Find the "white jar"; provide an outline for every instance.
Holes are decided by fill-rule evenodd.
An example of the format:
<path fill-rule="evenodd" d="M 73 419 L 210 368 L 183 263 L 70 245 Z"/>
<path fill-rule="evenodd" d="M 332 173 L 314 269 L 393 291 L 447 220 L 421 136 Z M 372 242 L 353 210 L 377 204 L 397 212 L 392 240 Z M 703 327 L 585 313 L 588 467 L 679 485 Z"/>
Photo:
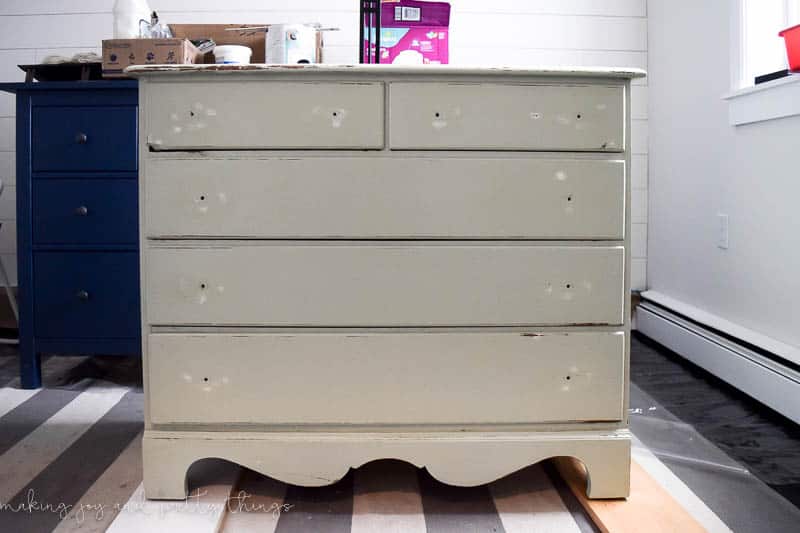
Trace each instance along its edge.
<path fill-rule="evenodd" d="M 140 38 L 140 20 L 144 19 L 149 22 L 151 11 L 149 6 L 146 0 L 116 0 L 113 11 L 114 21 L 114 39 Z"/>
<path fill-rule="evenodd" d="M 252 51 L 248 46 L 234 45 L 220 45 L 215 47 L 213 51 L 216 64 L 249 64 L 252 53 Z"/>

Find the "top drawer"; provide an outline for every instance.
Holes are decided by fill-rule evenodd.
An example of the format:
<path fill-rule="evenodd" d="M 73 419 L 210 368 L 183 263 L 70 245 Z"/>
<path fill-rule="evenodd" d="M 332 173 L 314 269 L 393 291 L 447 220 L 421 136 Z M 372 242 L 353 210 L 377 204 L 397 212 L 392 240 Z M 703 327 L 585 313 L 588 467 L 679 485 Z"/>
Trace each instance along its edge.
<path fill-rule="evenodd" d="M 216 149 L 301 149 L 305 148 L 378 149 L 383 148 L 383 83 L 299 82 L 205 82 L 201 83 L 166 83 L 148 91 L 147 120 L 147 142 L 156 150 Z"/>
<path fill-rule="evenodd" d="M 389 92 L 390 124 L 390 148 L 395 149 L 461 149 L 624 152 L 624 87 L 588 86 L 512 85 L 488 83 L 403 83 L 391 83 Z"/>
<path fill-rule="evenodd" d="M 98 172 L 137 171 L 137 107 L 132 105 L 120 106 L 33 106 L 31 130 L 33 171 Z"/>

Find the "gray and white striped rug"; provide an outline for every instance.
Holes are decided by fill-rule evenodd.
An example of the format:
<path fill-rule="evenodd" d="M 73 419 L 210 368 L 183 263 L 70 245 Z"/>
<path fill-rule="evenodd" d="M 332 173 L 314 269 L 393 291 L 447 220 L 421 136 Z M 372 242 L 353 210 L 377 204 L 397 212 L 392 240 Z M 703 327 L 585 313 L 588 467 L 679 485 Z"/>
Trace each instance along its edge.
<path fill-rule="evenodd" d="M 190 476 L 191 496 L 187 502 L 151 502 L 143 499 L 141 484 L 141 448 L 143 401 L 138 360 L 113 358 L 49 357 L 43 362 L 45 389 L 31 391 L 18 389 L 17 359 L 10 353 L 0 357 L 0 514 L 0 531 L 18 532 L 132 531 L 203 531 L 354 532 L 395 531 L 474 532 L 584 532 L 597 530 L 570 491 L 549 464 L 532 466 L 489 485 L 472 488 L 456 488 L 439 483 L 424 471 L 398 461 L 379 461 L 357 469 L 333 486 L 318 488 L 291 487 L 224 461 L 208 460 L 193 467 Z M 686 491 L 677 478 L 661 471 L 656 458 L 648 456 L 652 472 L 661 472 L 665 487 Z M 689 492 L 687 507 L 708 511 L 701 502 Z"/>

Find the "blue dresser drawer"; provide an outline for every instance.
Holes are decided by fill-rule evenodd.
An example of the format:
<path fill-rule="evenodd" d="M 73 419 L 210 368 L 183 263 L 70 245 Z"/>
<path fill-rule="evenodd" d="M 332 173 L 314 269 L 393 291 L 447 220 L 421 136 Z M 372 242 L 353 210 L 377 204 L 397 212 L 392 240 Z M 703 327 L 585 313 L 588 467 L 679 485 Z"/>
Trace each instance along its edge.
<path fill-rule="evenodd" d="M 138 242 L 138 183 L 134 179 L 42 179 L 33 181 L 32 210 L 33 243 L 38 244 L 134 244 Z"/>
<path fill-rule="evenodd" d="M 137 107 L 130 106 L 34 106 L 32 110 L 31 128 L 32 146 L 32 166 L 34 172 L 63 172 L 137 171 Z"/>
<path fill-rule="evenodd" d="M 137 252 L 48 252 L 34 253 L 34 322 L 38 338 L 130 338 L 139 336 L 140 328 L 139 301 L 139 261 Z"/>

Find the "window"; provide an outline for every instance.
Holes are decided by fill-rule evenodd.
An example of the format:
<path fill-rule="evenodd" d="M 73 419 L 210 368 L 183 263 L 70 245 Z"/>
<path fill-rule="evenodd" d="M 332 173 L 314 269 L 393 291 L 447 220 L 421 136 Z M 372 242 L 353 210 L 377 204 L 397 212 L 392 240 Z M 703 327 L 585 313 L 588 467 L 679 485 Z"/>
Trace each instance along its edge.
<path fill-rule="evenodd" d="M 784 40 L 777 36 L 779 31 L 800 23 L 800 0 L 740 0 L 740 33 L 738 79 L 734 79 L 734 89 L 753 86 L 755 77 L 787 68 Z"/>
<path fill-rule="evenodd" d="M 781 30 L 800 24 L 800 0 L 738 0 L 736 8 L 732 9 L 731 44 L 732 63 L 731 74 L 732 92 L 722 97 L 729 102 L 729 123 L 734 126 L 740 126 L 800 115 L 800 76 L 787 77 L 754 86 L 754 77 L 788 68 L 785 45 L 778 34 Z"/>

